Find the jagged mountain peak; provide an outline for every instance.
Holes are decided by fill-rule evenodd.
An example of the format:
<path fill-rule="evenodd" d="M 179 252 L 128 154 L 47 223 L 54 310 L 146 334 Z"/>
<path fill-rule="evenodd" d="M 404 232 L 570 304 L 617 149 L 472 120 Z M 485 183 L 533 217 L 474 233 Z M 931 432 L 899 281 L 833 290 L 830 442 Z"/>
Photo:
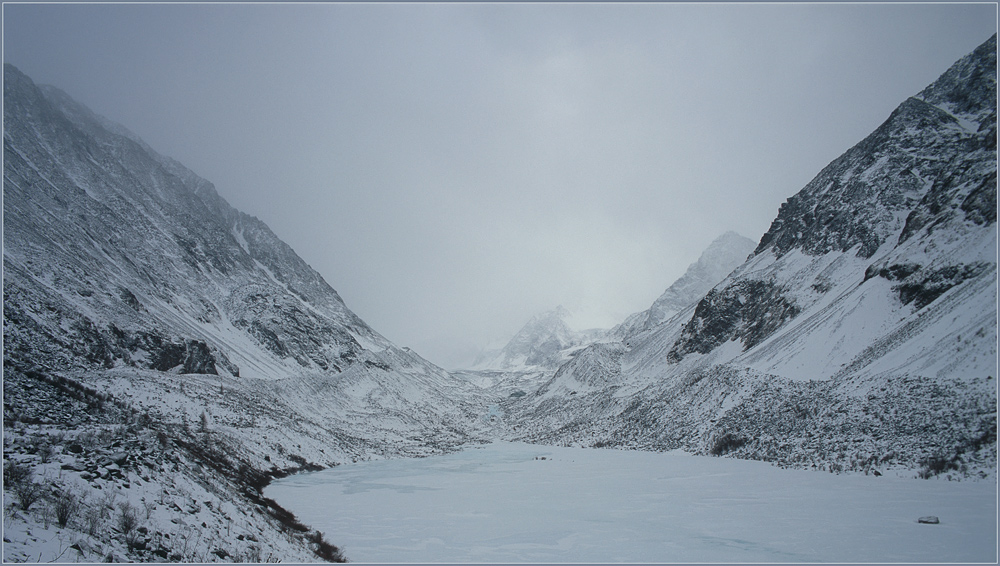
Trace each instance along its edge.
<path fill-rule="evenodd" d="M 474 363 L 474 369 L 487 370 L 523 371 L 528 370 L 553 371 L 570 357 L 572 352 L 598 339 L 606 332 L 598 329 L 576 331 L 568 324 L 573 314 L 561 305 L 554 309 L 534 315 L 499 351 L 484 352 Z"/>
<path fill-rule="evenodd" d="M 690 265 L 684 274 L 668 287 L 649 309 L 634 314 L 612 330 L 612 334 L 624 339 L 637 333 L 646 331 L 664 322 L 696 302 L 710 289 L 719 282 L 735 268 L 744 262 L 757 243 L 732 231 L 728 231 L 718 237 L 703 251 L 698 260 Z"/>
<path fill-rule="evenodd" d="M 798 193 L 781 205 L 777 216 L 755 250 L 755 255 L 770 249 L 778 258 L 795 248 L 814 256 L 833 251 L 847 251 L 855 248 L 857 257 L 871 258 L 882 245 L 902 229 L 907 215 L 922 198 L 936 178 L 963 173 L 954 160 L 963 160 L 977 149 L 996 149 L 996 40 L 994 36 L 954 65 L 923 91 L 900 104 L 883 124 L 862 141 L 832 162 Z M 937 154 L 947 151 L 947 160 Z"/>
<path fill-rule="evenodd" d="M 550 325 L 565 325 L 567 320 L 571 315 L 570 311 L 561 305 L 553 309 L 537 314 L 532 317 L 522 330 L 531 327 Z"/>
<path fill-rule="evenodd" d="M 990 104 L 990 100 L 996 100 L 997 33 L 975 50 L 952 66 L 933 83 L 914 97 L 930 104 L 941 106 L 948 106 L 951 113 L 965 115 L 976 115 L 983 119 L 988 119 L 995 111 L 995 104 Z"/>
<path fill-rule="evenodd" d="M 567 319 L 570 315 L 569 311 L 560 306 L 554 309 L 534 315 L 509 341 L 502 351 L 513 356 L 524 354 L 530 356 L 532 351 L 540 345 L 545 343 L 558 344 L 566 344 L 570 342 L 573 331 L 567 323 Z"/>

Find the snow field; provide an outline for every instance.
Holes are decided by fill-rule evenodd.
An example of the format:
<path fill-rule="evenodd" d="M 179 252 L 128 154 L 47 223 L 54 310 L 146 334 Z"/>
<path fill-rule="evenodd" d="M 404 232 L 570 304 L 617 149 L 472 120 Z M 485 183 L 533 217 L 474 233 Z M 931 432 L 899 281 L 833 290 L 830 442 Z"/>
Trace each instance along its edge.
<path fill-rule="evenodd" d="M 693 456 L 678 452 L 663 453 L 554 447 L 512 443 L 497 443 L 444 456 L 360 463 L 274 481 L 264 492 L 340 545 L 354 562 L 995 562 L 997 558 L 997 492 L 995 482 L 954 482 L 779 469 L 763 462 Z M 941 517 L 938 525 L 918 524 L 917 518 L 928 515 Z"/>

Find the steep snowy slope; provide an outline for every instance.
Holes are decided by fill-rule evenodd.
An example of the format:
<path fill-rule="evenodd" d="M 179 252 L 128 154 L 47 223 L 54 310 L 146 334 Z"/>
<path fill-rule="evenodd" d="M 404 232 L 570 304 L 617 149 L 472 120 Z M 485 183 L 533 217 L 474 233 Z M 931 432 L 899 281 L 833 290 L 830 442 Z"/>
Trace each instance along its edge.
<path fill-rule="evenodd" d="M 5 345 L 10 356 L 43 348 L 62 363 L 73 364 L 80 358 L 109 367 L 120 364 L 164 370 L 182 366 L 186 373 L 213 373 L 276 378 L 304 369 L 335 370 L 353 363 L 364 350 L 382 350 L 390 345 L 347 309 L 335 291 L 258 220 L 234 210 L 219 197 L 210 184 L 131 138 L 107 130 L 102 121 L 55 89 L 40 90 L 14 68 L 5 65 L 4 201 Z"/>
<path fill-rule="evenodd" d="M 231 208 L 208 183 L 171 159 L 159 155 L 123 128 L 97 116 L 55 88 L 37 86 L 15 68 L 4 65 L 4 428 L 6 465 L 26 465 L 39 477 L 50 472 L 38 447 L 60 454 L 65 467 L 57 479 L 45 475 L 45 491 L 70 494 L 97 514 L 95 499 L 104 489 L 123 489 L 135 505 L 153 500 L 170 478 L 163 466 L 173 465 L 177 484 L 209 485 L 268 537 L 252 551 L 292 560 L 331 554 L 279 508 L 261 500 L 258 489 L 268 478 L 295 470 L 364 458 L 435 453 L 482 437 L 478 418 L 486 406 L 480 390 L 380 336 L 346 307 L 336 291 L 260 221 Z M 211 548 L 187 554 L 167 542 L 148 541 L 138 548 L 103 526 L 87 533 L 93 546 L 140 561 L 179 555 L 186 560 L 205 561 Z M 181 505 L 164 510 L 150 530 L 184 537 L 224 541 L 219 530 L 232 525 L 216 518 L 187 526 L 190 518 Z M 55 503 L 46 500 L 21 514 L 27 525 L 48 516 Z M 231 559 L 250 550 L 228 540 L 215 557 Z M 114 476 L 107 471 L 107 458 L 126 450 Z M 158 443 L 156 461 L 146 452 Z M 142 475 L 141 464 L 159 472 Z"/>
<path fill-rule="evenodd" d="M 40 363 L 42 352 L 49 367 L 114 366 L 275 379 L 311 372 L 337 372 L 359 363 L 420 367 L 419 374 L 447 380 L 447 374 L 408 350 L 397 349 L 349 310 L 334 290 L 261 222 L 232 208 L 203 180 L 173 161 L 157 154 L 122 128 L 96 116 L 53 87 L 38 88 L 15 68 L 5 65 L 4 200 L 5 350 L 7 357 Z"/>
<path fill-rule="evenodd" d="M 706 353 L 727 342 L 739 342 L 745 351 L 763 343 L 780 328 L 783 335 L 808 336 L 812 346 L 842 361 L 851 361 L 870 341 L 891 331 L 899 319 L 926 314 L 925 308 L 953 287 L 996 278 L 996 152 L 995 47 L 989 43 L 958 64 L 920 94 L 905 101 L 879 129 L 828 166 L 800 192 L 785 203 L 754 253 L 755 257 L 702 300 L 668 357 L 675 362 L 692 353 Z M 800 349 L 786 341 L 755 356 L 755 368 L 768 371 L 784 366 Z M 816 340 L 817 312 L 851 330 L 850 344 L 835 345 L 826 337 Z M 964 306 L 978 313 L 995 309 L 996 297 L 987 292 L 979 296 L 982 304 L 966 301 Z M 824 359 L 818 350 L 806 357 L 813 363 Z M 830 377 L 830 370 L 802 377 Z M 802 375 L 791 367 L 787 377 Z M 910 358 L 910 352 L 898 352 L 897 357 Z M 761 364 L 768 356 L 776 365 Z M 881 297 L 889 286 L 891 298 Z"/>
<path fill-rule="evenodd" d="M 521 403 L 515 414 L 536 424 L 525 438 L 659 448 L 683 446 L 693 450 L 809 465 L 863 468 L 884 462 L 928 470 L 995 471 L 997 327 L 996 134 L 996 45 L 993 37 L 926 89 L 903 103 L 876 131 L 835 161 L 785 204 L 750 258 L 686 312 L 621 348 L 592 349 L 590 362 L 564 365 L 547 388 Z M 578 383 L 602 384 L 585 394 Z"/>

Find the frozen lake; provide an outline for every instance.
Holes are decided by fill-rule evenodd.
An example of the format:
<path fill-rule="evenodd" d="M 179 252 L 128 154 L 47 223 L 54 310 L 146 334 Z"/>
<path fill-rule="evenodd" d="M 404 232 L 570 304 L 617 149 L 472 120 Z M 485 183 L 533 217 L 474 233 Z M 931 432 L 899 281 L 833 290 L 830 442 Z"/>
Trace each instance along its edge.
<path fill-rule="evenodd" d="M 997 490 L 993 481 L 953 482 L 778 469 L 766 463 L 668 453 L 566 448 L 506 443 L 497 443 L 446 456 L 358 463 L 286 478 L 270 485 L 265 493 L 296 514 L 301 521 L 322 532 L 355 562 L 997 562 Z M 938 515 L 940 525 L 918 524 L 918 517 Z"/>

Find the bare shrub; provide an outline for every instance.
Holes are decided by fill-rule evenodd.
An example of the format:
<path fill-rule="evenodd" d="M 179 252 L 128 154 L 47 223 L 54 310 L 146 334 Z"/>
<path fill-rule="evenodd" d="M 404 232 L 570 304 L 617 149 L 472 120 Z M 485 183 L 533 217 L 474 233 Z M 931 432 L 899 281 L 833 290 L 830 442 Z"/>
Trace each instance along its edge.
<path fill-rule="evenodd" d="M 918 472 L 918 478 L 924 479 L 928 479 L 950 470 L 959 470 L 960 459 L 957 455 L 950 458 L 942 455 L 936 455 L 925 459 L 921 461 L 922 467 Z"/>
<path fill-rule="evenodd" d="M 76 515 L 79 508 L 79 501 L 75 495 L 67 491 L 59 494 L 54 498 L 52 507 L 55 514 L 56 522 L 59 527 L 65 528 L 71 519 Z"/>
<path fill-rule="evenodd" d="M 42 464 L 47 463 L 50 461 L 54 451 L 52 445 L 46 442 L 41 444 L 38 448 L 37 453 L 40 458 Z"/>
<path fill-rule="evenodd" d="M 143 506 L 145 513 L 145 518 L 149 521 L 151 518 L 152 514 L 156 507 L 155 503 L 151 502 L 147 502 L 143 501 Z"/>
<path fill-rule="evenodd" d="M 4 464 L 4 487 L 10 491 L 18 501 L 18 505 L 22 511 L 28 511 L 32 505 L 40 499 L 43 494 L 43 490 L 42 486 L 32 480 L 33 470 L 29 465 L 8 461 Z"/>
<path fill-rule="evenodd" d="M 140 534 L 137 529 L 139 521 L 137 511 L 128 500 L 119 503 L 119 513 L 117 519 L 117 526 L 123 535 L 126 546 L 130 552 L 134 550 L 139 539 Z"/>
<path fill-rule="evenodd" d="M 99 505 L 87 506 L 83 516 L 83 526 L 86 533 L 91 536 L 95 536 L 101 531 L 105 514 L 105 510 Z"/>
<path fill-rule="evenodd" d="M 135 550 L 140 537 L 140 533 L 134 530 L 124 535 L 124 541 L 127 548 L 130 552 Z"/>
<path fill-rule="evenodd" d="M 746 440 L 742 438 L 727 432 L 718 437 L 715 441 L 709 453 L 714 456 L 719 456 L 737 449 L 746 444 Z"/>
<path fill-rule="evenodd" d="M 76 442 L 84 448 L 89 449 L 93 449 L 98 443 L 97 435 L 93 431 L 89 431 L 89 430 L 80 434 L 76 438 Z"/>
<path fill-rule="evenodd" d="M 261 563 L 261 548 L 255 545 L 251 545 L 247 548 L 246 553 L 243 557 L 246 563 Z"/>
<path fill-rule="evenodd" d="M 15 486 L 30 480 L 31 476 L 33 472 L 30 466 L 7 460 L 4 465 L 3 478 L 5 486 L 10 490 Z"/>
<path fill-rule="evenodd" d="M 127 537 L 138 525 L 138 516 L 130 501 L 123 501 L 118 505 L 119 509 L 117 524 L 120 531 Z"/>
<path fill-rule="evenodd" d="M 25 481 L 13 488 L 13 493 L 18 500 L 21 511 L 28 511 L 30 507 L 42 497 L 44 491 L 41 485 L 33 481 Z"/>
<path fill-rule="evenodd" d="M 338 547 L 324 540 L 323 532 L 318 531 L 314 531 L 306 534 L 306 540 L 314 545 L 313 552 L 319 557 L 327 562 L 336 563 L 343 563 L 348 562 L 346 558 Z"/>

